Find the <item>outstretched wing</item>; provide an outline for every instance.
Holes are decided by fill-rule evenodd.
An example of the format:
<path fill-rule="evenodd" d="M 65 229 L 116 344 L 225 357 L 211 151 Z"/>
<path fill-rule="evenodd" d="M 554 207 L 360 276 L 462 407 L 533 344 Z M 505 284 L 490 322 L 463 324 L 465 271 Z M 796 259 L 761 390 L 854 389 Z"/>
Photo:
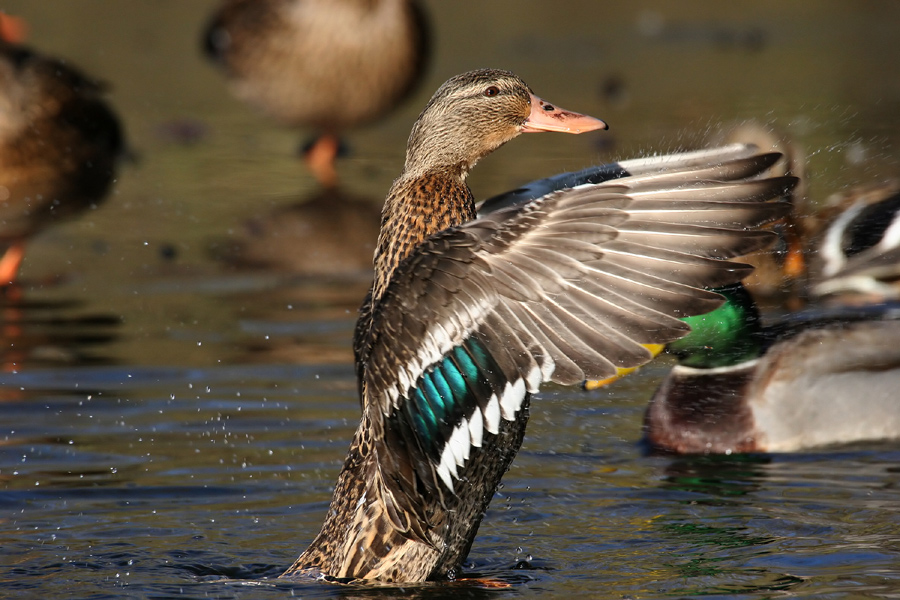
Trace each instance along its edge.
<path fill-rule="evenodd" d="M 636 177 L 645 182 L 650 179 L 677 181 L 689 172 L 696 179 L 708 178 L 732 180 L 758 175 L 777 161 L 778 153 L 761 153 L 758 147 L 751 144 L 738 143 L 725 146 L 672 154 L 651 156 L 627 160 L 591 167 L 575 172 L 564 173 L 533 181 L 515 189 L 490 198 L 480 204 L 478 208 L 479 216 L 502 208 L 521 204 L 553 192 L 588 184 L 597 184 L 628 177 L 624 184 L 636 183 Z"/>
<path fill-rule="evenodd" d="M 778 157 L 751 153 L 749 157 L 666 170 L 563 190 L 489 212 L 480 218 L 431 237 L 399 266 L 375 311 L 371 327 L 362 344 L 364 408 L 375 432 L 379 469 L 394 526 L 403 531 L 422 531 L 428 519 L 415 500 L 422 495 L 444 502 L 457 486 L 460 469 L 487 436 L 496 434 L 502 420 L 514 420 L 526 396 L 547 381 L 568 384 L 614 375 L 617 369 L 641 365 L 652 358 L 645 344 L 662 344 L 685 335 L 689 329 L 679 318 L 708 312 L 721 304 L 721 297 L 702 288 L 729 285 L 747 274 L 752 268 L 726 260 L 767 246 L 772 235 L 751 229 L 784 215 L 785 205 L 767 200 L 784 195 L 796 183 L 794 178 L 753 179 Z M 418 515 L 419 523 L 409 523 L 401 513 Z"/>

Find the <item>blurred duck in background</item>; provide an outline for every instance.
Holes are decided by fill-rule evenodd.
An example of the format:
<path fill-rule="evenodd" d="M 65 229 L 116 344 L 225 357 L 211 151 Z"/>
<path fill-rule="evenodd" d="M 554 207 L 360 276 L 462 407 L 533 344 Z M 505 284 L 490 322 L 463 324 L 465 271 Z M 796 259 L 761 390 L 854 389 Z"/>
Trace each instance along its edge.
<path fill-rule="evenodd" d="M 751 121 L 731 127 L 711 139 L 709 144 L 738 143 L 753 144 L 761 149 L 780 153 L 783 157 L 766 174 L 797 176 L 800 182 L 791 193 L 792 213 L 773 226 L 780 238 L 776 246 L 746 258 L 755 266 L 755 270 L 743 283 L 757 301 L 768 305 L 775 304 L 794 310 L 827 297 L 833 303 L 875 303 L 900 299 L 900 182 L 895 180 L 857 187 L 831 195 L 823 201 L 814 203 L 807 195 L 806 161 L 802 148 L 788 137 L 767 126 Z"/>
<path fill-rule="evenodd" d="M 791 175 L 798 178 L 798 184 L 786 199 L 792 206 L 791 212 L 772 226 L 778 237 L 777 243 L 771 247 L 741 260 L 754 266 L 754 272 L 743 281 L 745 287 L 751 291 L 756 301 L 768 305 L 782 305 L 795 310 L 801 308 L 805 302 L 806 293 L 805 288 L 809 262 L 808 251 L 811 243 L 821 232 L 821 226 L 817 220 L 803 218 L 810 213 L 807 194 L 806 158 L 803 149 L 793 140 L 770 126 L 752 120 L 732 125 L 724 128 L 708 140 L 710 147 L 734 143 L 751 144 L 765 151 L 780 153 L 781 157 L 768 171 L 766 175 L 777 176 Z"/>
<path fill-rule="evenodd" d="M 892 181 L 833 195 L 826 203 L 829 207 L 836 206 L 845 208 L 830 224 L 819 247 L 820 277 L 812 288 L 812 294 L 818 298 L 845 303 L 874 303 L 900 300 L 900 183 Z"/>
<path fill-rule="evenodd" d="M 427 56 L 427 28 L 422 9 L 414 0 L 226 0 L 212 17 L 203 37 L 205 53 L 221 66 L 235 95 L 286 125 L 315 129 L 317 137 L 304 152 L 306 162 L 317 179 L 328 188 L 337 185 L 337 175 L 334 164 L 339 148 L 339 134 L 348 129 L 374 121 L 391 111 L 408 95 L 421 78 Z"/>
<path fill-rule="evenodd" d="M 0 123 L 0 244 L 4 251 L 0 264 L 0 285 L 15 281 L 23 257 L 26 240 L 47 226 L 97 205 L 107 194 L 114 179 L 118 161 L 124 150 L 123 135 L 118 119 L 102 98 L 103 87 L 66 62 L 45 56 L 16 43 L 23 35 L 24 25 L 0 13 Z"/>

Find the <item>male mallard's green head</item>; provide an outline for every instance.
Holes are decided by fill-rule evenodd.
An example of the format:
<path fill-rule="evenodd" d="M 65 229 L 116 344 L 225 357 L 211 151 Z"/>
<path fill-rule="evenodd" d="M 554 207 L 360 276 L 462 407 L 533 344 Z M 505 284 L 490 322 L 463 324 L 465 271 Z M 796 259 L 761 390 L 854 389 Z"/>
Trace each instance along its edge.
<path fill-rule="evenodd" d="M 727 367 L 756 358 L 760 355 L 762 347 L 760 336 L 761 328 L 759 313 L 752 297 L 742 284 L 737 284 L 712 290 L 724 296 L 726 300 L 724 304 L 712 312 L 682 319 L 691 326 L 691 332 L 686 336 L 667 345 L 667 351 L 677 356 L 682 365 L 698 368 Z"/>

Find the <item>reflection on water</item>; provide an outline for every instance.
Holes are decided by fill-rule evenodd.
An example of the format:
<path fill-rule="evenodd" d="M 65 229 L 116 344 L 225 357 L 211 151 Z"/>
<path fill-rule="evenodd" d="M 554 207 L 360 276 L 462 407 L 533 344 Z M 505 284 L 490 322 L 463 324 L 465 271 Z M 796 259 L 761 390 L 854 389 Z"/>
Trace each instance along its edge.
<path fill-rule="evenodd" d="M 736 4 L 696 1 L 671 6 L 573 0 L 564 12 L 530 0 L 426 2 L 435 28 L 434 63 L 420 92 L 386 121 L 348 136 L 351 154 L 341 165 L 341 198 L 324 195 L 295 159 L 296 134 L 267 122 L 223 93 L 222 81 L 197 53 L 197 37 L 215 2 L 7 0 L 2 6 L 31 22 L 31 42 L 105 79 L 140 161 L 123 169 L 106 204 L 75 222 L 47 231 L 30 246 L 19 295 L 0 304 L 3 332 L 0 419 L 0 585 L 5 593 L 39 597 L 375 597 L 519 596 L 620 597 L 701 596 L 763 598 L 786 592 L 824 597 L 887 597 L 900 592 L 900 474 L 895 443 L 790 455 L 687 459 L 642 455 L 638 441 L 644 405 L 667 367 L 661 363 L 596 394 L 552 388 L 535 401 L 525 446 L 491 506 L 471 553 L 469 570 L 511 585 L 497 591 L 470 584 L 368 590 L 266 580 L 284 570 L 318 530 L 359 414 L 349 343 L 356 311 L 368 284 L 364 277 L 311 277 L 309 269 L 353 271 L 375 243 L 370 218 L 401 166 L 410 124 L 436 86 L 453 74 L 483 65 L 509 68 L 567 107 L 603 117 L 613 129 L 595 139 L 532 136 L 505 147 L 473 170 L 475 196 L 484 199 L 532 179 L 618 158 L 699 144 L 723 124 L 752 119 L 775 124 L 808 153 L 812 205 L 845 188 L 898 175 L 898 3 L 757 2 L 752 15 Z M 267 269 L 235 269 L 209 259 L 210 238 L 243 246 L 240 257 Z"/>
<path fill-rule="evenodd" d="M 7 372 L 27 371 L 39 367 L 46 368 L 70 366 L 114 364 L 116 359 L 105 347 L 119 336 L 120 320 L 116 315 L 92 313 L 84 301 L 75 300 L 43 301 L 28 301 L 18 284 L 4 289 L 4 296 L 0 302 L 0 369 Z"/>
<path fill-rule="evenodd" d="M 671 565 L 685 578 L 677 593 L 698 594 L 712 586 L 724 593 L 756 593 L 807 588 L 820 570 L 826 570 L 835 578 L 829 592 L 838 593 L 848 576 L 874 585 L 884 567 L 874 566 L 885 559 L 891 543 L 888 536 L 897 534 L 894 526 L 883 527 L 871 521 L 871 506 L 884 508 L 883 501 L 894 502 L 893 492 L 883 493 L 884 478 L 894 471 L 881 459 L 891 457 L 890 453 L 881 456 L 864 451 L 779 457 L 751 456 L 678 458 L 666 466 L 665 488 L 689 493 L 681 498 L 682 510 L 673 510 L 656 522 L 662 533 L 684 548 L 671 558 Z M 871 531 L 863 535 L 854 522 Z M 896 508 L 886 511 L 896 517 Z"/>
<path fill-rule="evenodd" d="M 212 243 L 211 252 L 215 258 L 236 268 L 247 270 L 268 269 L 314 277 L 344 277 L 371 281 L 372 259 L 381 219 L 380 199 L 362 197 L 338 188 L 323 188 L 296 202 L 281 205 L 266 213 L 256 215 L 244 222 L 239 230 L 228 237 Z"/>
<path fill-rule="evenodd" d="M 351 364 L 353 355 L 349 344 L 361 299 L 367 293 L 370 282 L 368 278 L 350 277 L 338 277 L 327 280 L 294 279 L 292 284 L 271 290 L 267 295 L 265 303 L 255 302 L 253 296 L 239 295 L 236 299 L 243 298 L 246 304 L 237 317 L 240 329 L 245 335 L 239 354 L 232 360 L 237 363 L 288 364 Z"/>
<path fill-rule="evenodd" d="M 701 493 L 712 497 L 702 501 L 718 503 L 727 502 L 729 498 L 743 496 L 759 489 L 758 480 L 765 477 L 763 466 L 770 463 L 771 459 L 764 455 L 713 455 L 709 456 L 691 456 L 675 458 L 666 468 L 665 488 L 675 490 Z"/>

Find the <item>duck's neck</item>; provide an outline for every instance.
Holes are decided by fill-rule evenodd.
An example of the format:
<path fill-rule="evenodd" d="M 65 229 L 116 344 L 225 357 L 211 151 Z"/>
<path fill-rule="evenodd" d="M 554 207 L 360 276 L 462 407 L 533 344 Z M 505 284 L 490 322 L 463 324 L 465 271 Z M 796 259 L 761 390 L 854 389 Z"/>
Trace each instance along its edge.
<path fill-rule="evenodd" d="M 381 298 L 395 269 L 418 245 L 434 234 L 474 219 L 476 215 L 474 198 L 465 181 L 467 171 L 461 168 L 429 171 L 417 175 L 403 174 L 394 183 L 388 195 L 383 209 L 381 227 L 375 255 L 375 279 L 372 292 L 373 302 Z"/>

